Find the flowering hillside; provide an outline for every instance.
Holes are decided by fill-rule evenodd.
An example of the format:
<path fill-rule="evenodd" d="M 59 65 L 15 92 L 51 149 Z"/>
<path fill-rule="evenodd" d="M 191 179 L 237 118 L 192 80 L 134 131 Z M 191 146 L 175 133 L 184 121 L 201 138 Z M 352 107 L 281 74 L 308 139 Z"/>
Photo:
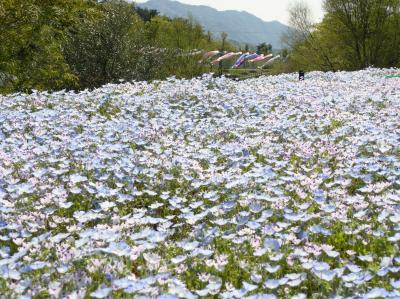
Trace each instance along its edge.
<path fill-rule="evenodd" d="M 335 296 L 359 298 L 400 297 L 400 79 L 384 77 L 399 71 L 370 69 L 361 72 L 311 73 L 300 83 L 295 74 L 266 77 L 238 82 L 205 76 L 201 79 L 107 85 L 94 91 L 21 94 L 0 97 L 0 293 L 9 298 L 81 298 L 85 297 L 104 298 L 324 298 Z"/>

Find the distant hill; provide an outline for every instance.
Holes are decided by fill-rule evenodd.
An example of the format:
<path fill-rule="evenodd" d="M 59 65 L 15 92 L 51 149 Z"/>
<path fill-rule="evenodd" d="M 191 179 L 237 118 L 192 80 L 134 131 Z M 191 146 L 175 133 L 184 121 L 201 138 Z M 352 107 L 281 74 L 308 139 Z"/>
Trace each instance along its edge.
<path fill-rule="evenodd" d="M 190 15 L 202 25 L 206 31 L 208 30 L 212 32 L 214 36 L 219 37 L 220 33 L 224 32 L 228 33 L 228 38 L 242 44 L 247 43 L 252 45 L 256 45 L 264 42 L 272 44 L 274 49 L 280 49 L 282 46 L 280 39 L 282 33 L 287 31 L 288 27 L 280 22 L 276 21 L 267 22 L 247 12 L 230 10 L 220 11 L 210 7 L 202 5 L 188 5 L 176 1 L 164 0 L 150 0 L 146 2 L 138 5 L 144 8 L 155 9 L 161 14 L 172 18 L 177 17 L 187 17 Z"/>

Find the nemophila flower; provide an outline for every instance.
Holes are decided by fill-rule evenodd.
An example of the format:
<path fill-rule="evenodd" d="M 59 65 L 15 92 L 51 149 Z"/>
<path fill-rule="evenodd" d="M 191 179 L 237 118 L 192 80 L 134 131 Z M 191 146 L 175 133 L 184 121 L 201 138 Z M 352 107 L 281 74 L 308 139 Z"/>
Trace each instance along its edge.
<path fill-rule="evenodd" d="M 147 264 L 150 269 L 154 269 L 158 268 L 159 264 L 160 264 L 161 258 L 158 254 L 152 253 L 144 253 L 143 256 Z"/>
<path fill-rule="evenodd" d="M 186 265 L 184 264 L 180 264 L 175 268 L 175 272 L 179 274 L 183 273 L 188 269 Z"/>
<path fill-rule="evenodd" d="M 98 288 L 96 291 L 91 293 L 91 297 L 96 298 L 105 298 L 109 295 L 112 290 L 111 288 Z"/>
<path fill-rule="evenodd" d="M 310 79 L 299 84 L 288 74 L 234 82 L 225 78 L 173 79 L 156 83 L 139 82 L 108 85 L 92 91 L 21 94 L 0 97 L 0 261 L 1 275 L 6 284 L 0 291 L 5 297 L 38 296 L 42 290 L 72 298 L 87 296 L 112 296 L 115 290 L 137 297 L 156 296 L 194 298 L 198 296 L 228 298 L 304 298 L 306 293 L 329 297 L 333 283 L 341 285 L 336 290 L 338 296 L 396 296 L 398 265 L 399 215 L 397 182 L 399 178 L 398 133 L 399 98 L 397 81 L 384 79 L 382 75 L 393 70 L 368 69 L 360 72 L 310 73 Z M 266 293 L 257 293 L 254 286 L 266 288 Z M 376 278 L 388 289 L 377 289 Z M 37 102 L 37 112 L 31 112 L 31 102 Z M 322 282 L 318 289 L 313 289 L 315 279 Z"/>
<path fill-rule="evenodd" d="M 205 282 L 207 282 L 209 279 L 211 275 L 210 273 L 203 272 L 198 274 L 198 279 L 199 277 L 200 281 Z"/>
<path fill-rule="evenodd" d="M 215 257 L 215 259 L 213 263 L 214 267 L 219 271 L 221 271 L 225 268 L 223 267 L 228 264 L 228 255 L 224 254 L 223 254 Z"/>

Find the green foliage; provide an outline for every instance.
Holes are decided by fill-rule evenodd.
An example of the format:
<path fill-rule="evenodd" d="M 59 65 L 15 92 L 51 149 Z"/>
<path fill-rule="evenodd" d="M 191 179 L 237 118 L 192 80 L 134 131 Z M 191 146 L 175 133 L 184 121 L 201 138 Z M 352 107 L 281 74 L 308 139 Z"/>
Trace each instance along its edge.
<path fill-rule="evenodd" d="M 32 89 L 58 89 L 70 86 L 75 86 L 76 78 L 65 61 L 61 45 L 64 39 L 64 28 L 68 27 L 73 18 L 71 10 L 72 3 L 78 5 L 78 1 L 61 1 L 9 0 L 0 2 L 0 71 L 6 79 L 0 82 L 0 91 L 8 91 L 19 90 L 26 91 Z"/>
<path fill-rule="evenodd" d="M 158 11 L 153 9 L 142 8 L 138 6 L 134 8 L 135 9 L 137 13 L 144 22 L 147 22 L 152 21 L 150 20 L 158 15 L 159 15 Z"/>
<path fill-rule="evenodd" d="M 116 83 L 120 79 L 131 80 L 140 79 L 140 72 L 137 70 L 140 66 L 142 58 L 141 53 L 141 47 L 147 44 L 142 42 L 143 36 L 143 27 L 141 19 L 136 15 L 133 5 L 122 1 L 111 1 L 99 5 L 97 14 L 88 18 L 81 18 L 74 28 L 68 34 L 68 40 L 65 47 L 65 55 L 68 62 L 73 70 L 79 77 L 81 88 L 87 88 L 96 87 L 108 83 Z"/>
<path fill-rule="evenodd" d="M 318 24 L 312 24 L 306 7 L 301 5 L 294 8 L 291 14 L 291 22 L 295 29 L 285 37 L 285 41 L 291 48 L 288 64 L 290 70 L 303 69 L 307 71 L 314 70 L 355 70 L 372 66 L 377 67 L 395 67 L 400 65 L 400 31 L 400 0 L 324 0 L 324 6 L 326 13 L 323 20 Z"/>
<path fill-rule="evenodd" d="M 59 0 L 53 1 L 25 0 L 5 0 L 0 2 L 0 92 L 5 93 L 17 91 L 72 89 L 94 88 L 107 83 L 116 83 L 120 80 L 144 80 L 163 79 L 172 75 L 179 77 L 194 77 L 210 69 L 198 63 L 199 55 L 184 55 L 189 51 L 196 49 L 208 50 L 220 47 L 222 42 L 214 40 L 203 31 L 202 27 L 191 19 L 171 19 L 158 16 L 158 11 L 143 9 L 122 0 L 97 1 L 91 0 Z M 222 45 L 227 50 L 233 49 L 224 36 Z"/>
<path fill-rule="evenodd" d="M 270 53 L 271 53 L 272 49 L 272 45 L 270 44 L 266 44 L 265 42 L 260 44 L 257 47 L 257 52 L 258 54 L 262 54 L 266 55 Z"/>
<path fill-rule="evenodd" d="M 327 135 L 331 134 L 333 131 L 341 127 L 344 124 L 340 121 L 335 119 L 333 119 L 327 127 L 326 125 L 323 129 L 323 133 Z"/>
<path fill-rule="evenodd" d="M 209 70 L 205 65 L 197 63 L 201 56 L 197 55 L 189 56 L 183 55 L 175 50 L 186 52 L 195 49 L 210 50 L 214 50 L 222 47 L 226 50 L 233 50 L 233 46 L 227 43 L 225 34 L 221 36 L 222 42 L 212 40 L 210 36 L 203 31 L 202 26 L 189 17 L 189 19 L 177 18 L 172 20 L 166 17 L 156 16 L 146 26 L 147 36 L 154 44 L 156 48 L 165 49 L 163 53 L 157 53 L 157 55 L 162 55 L 161 60 L 157 65 L 157 72 L 153 77 L 159 79 L 165 78 L 173 74 L 179 78 L 184 77 L 192 77 L 197 76 Z"/>

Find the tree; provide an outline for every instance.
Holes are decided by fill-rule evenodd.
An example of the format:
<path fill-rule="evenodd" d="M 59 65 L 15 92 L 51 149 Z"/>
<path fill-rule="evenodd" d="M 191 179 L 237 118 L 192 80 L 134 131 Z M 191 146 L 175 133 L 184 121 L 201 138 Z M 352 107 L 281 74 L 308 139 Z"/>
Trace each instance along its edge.
<path fill-rule="evenodd" d="M 194 77 L 205 71 L 205 67 L 197 62 L 199 58 L 197 49 L 212 50 L 221 46 L 221 41 L 212 39 L 211 33 L 207 35 L 200 24 L 191 17 L 174 19 L 158 16 L 156 11 L 139 8 L 122 0 L 0 0 L 0 92 L 28 91 L 32 89 L 45 90 L 92 88 L 121 79 L 130 80 L 143 80 L 162 79 L 172 75 L 180 77 Z M 232 45 L 225 38 L 222 42 L 225 49 L 233 49 Z"/>
<path fill-rule="evenodd" d="M 222 32 L 221 35 L 221 51 L 224 51 L 225 49 L 227 39 L 228 35 L 226 32 Z"/>
<path fill-rule="evenodd" d="M 142 8 L 138 6 L 134 6 L 136 7 L 134 8 L 136 12 L 141 18 L 144 22 L 150 22 L 152 18 L 153 18 L 159 15 L 159 13 L 157 10 L 153 9 Z"/>
<path fill-rule="evenodd" d="M 326 12 L 322 22 L 315 24 L 311 21 L 310 11 L 304 3 L 299 2 L 290 9 L 290 25 L 292 29 L 284 39 L 290 50 L 288 62 L 293 70 L 298 69 L 311 70 L 315 69 L 322 70 L 355 70 L 371 66 L 380 67 L 400 66 L 400 0 L 324 0 L 324 7 Z"/>
<path fill-rule="evenodd" d="M 364 68 L 372 65 L 377 66 L 382 66 L 386 65 L 389 57 L 397 56 L 399 48 L 399 37 L 398 28 L 393 31 L 394 26 L 399 26 L 399 13 L 400 1 L 396 0 L 324 0 L 324 7 L 329 17 L 336 20 L 338 26 L 335 33 L 339 40 L 343 43 L 349 45 L 348 50 L 350 50 L 349 56 L 353 57 L 353 68 Z M 390 54 L 386 56 L 384 53 Z"/>
<path fill-rule="evenodd" d="M 65 55 L 68 62 L 75 74 L 79 76 L 81 88 L 94 87 L 111 82 L 118 82 L 119 79 L 131 80 L 138 79 L 143 79 L 146 72 L 146 63 L 140 65 L 143 60 L 143 55 L 148 46 L 144 37 L 144 27 L 141 20 L 135 12 L 134 6 L 123 1 L 114 0 L 100 4 L 99 15 L 95 15 L 90 18 L 82 18 L 76 28 L 77 29 L 70 32 L 68 37 L 68 41 L 65 47 Z"/>
<path fill-rule="evenodd" d="M 266 55 L 270 53 L 271 53 L 272 49 L 272 45 L 270 44 L 266 44 L 265 42 L 260 44 L 257 47 L 257 52 L 258 54 L 262 54 Z"/>
<path fill-rule="evenodd" d="M 207 42 L 211 42 L 212 40 L 212 34 L 210 30 L 208 30 L 207 33 Z"/>
<path fill-rule="evenodd" d="M 326 70 L 335 70 L 335 67 L 331 58 L 332 52 L 329 47 L 327 47 L 319 41 L 320 36 L 318 31 L 312 20 L 311 11 L 308 5 L 305 2 L 299 1 L 293 4 L 289 9 L 289 26 L 290 28 L 287 34 L 283 38 L 284 42 L 292 49 L 292 51 L 298 53 L 297 57 L 301 67 L 306 70 L 310 68 L 307 65 L 317 64 L 319 69 Z"/>
<path fill-rule="evenodd" d="M 285 48 L 281 50 L 281 54 L 280 54 L 282 58 L 286 59 L 288 56 L 289 52 L 287 48 Z"/>
<path fill-rule="evenodd" d="M 32 89 L 57 89 L 76 86 L 76 80 L 64 58 L 61 45 L 65 39 L 64 29 L 74 21 L 73 7 L 81 4 L 80 1 L 66 1 L 12 0 L 5 0 L 0 2 L 0 72 L 13 79 L 5 81 L 0 88 L 4 91 L 10 91 L 15 90 L 28 91 Z"/>

